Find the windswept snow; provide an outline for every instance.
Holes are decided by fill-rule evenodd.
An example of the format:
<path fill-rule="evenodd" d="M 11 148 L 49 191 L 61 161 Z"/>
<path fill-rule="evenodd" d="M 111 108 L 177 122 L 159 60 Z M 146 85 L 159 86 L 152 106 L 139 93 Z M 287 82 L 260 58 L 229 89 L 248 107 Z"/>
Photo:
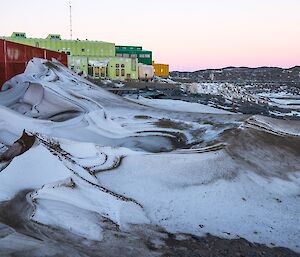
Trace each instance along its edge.
<path fill-rule="evenodd" d="M 291 121 L 287 123 L 285 120 L 275 120 L 271 118 L 259 116 L 254 116 L 250 118 L 249 118 L 245 124 L 245 126 L 255 127 L 258 129 L 262 129 L 266 130 L 270 133 L 274 132 L 276 134 L 292 136 L 300 136 L 300 131 L 299 122 Z"/>
<path fill-rule="evenodd" d="M 17 192 L 27 189 L 32 189 L 40 187 L 50 182 L 66 178 L 66 177 L 70 176 L 70 171 L 64 167 L 64 165 L 55 158 L 44 146 L 38 145 L 22 155 L 14 159 L 7 168 L 0 172 L 0 179 L 1 183 L 0 192 L 0 197 L 1 201 L 6 201 L 14 197 Z"/>
<path fill-rule="evenodd" d="M 59 63 L 34 58 L 29 64 L 24 74 L 17 76 L 6 84 L 8 90 L 0 94 L 0 155 L 21 136 L 23 129 L 37 138 L 34 146 L 26 152 L 7 163 L 0 163 L 0 203 L 10 201 L 21 191 L 27 190 L 26 202 L 31 206 L 29 221 L 38 226 L 60 229 L 89 240 L 102 242 L 105 238 L 106 232 L 101 217 L 110 221 L 122 231 L 133 233 L 134 225 L 145 226 L 154 226 L 172 233 L 185 233 L 203 237 L 207 233 L 229 239 L 243 237 L 250 241 L 268 245 L 286 247 L 300 253 L 300 199 L 299 195 L 300 181 L 300 123 L 273 119 L 260 116 L 233 115 L 229 112 L 201 105 L 169 100 L 127 99 L 111 94 L 74 74 Z"/>
<path fill-rule="evenodd" d="M 180 100 L 158 99 L 149 99 L 142 97 L 137 98 L 139 99 L 129 98 L 128 97 L 129 100 L 142 104 L 156 108 L 167 110 L 182 112 L 206 113 L 225 114 L 234 114 L 234 113 L 220 109 L 215 108 L 205 105 L 197 103 L 193 103 L 185 102 Z"/>
<path fill-rule="evenodd" d="M 141 156 L 137 158 L 126 158 L 123 165 L 112 172 L 98 175 L 105 185 L 118 192 L 125 192 L 128 196 L 136 198 L 143 206 L 148 217 L 153 221 L 172 233 L 183 232 L 202 236 L 208 232 L 221 237 L 234 238 L 243 237 L 255 242 L 289 246 L 295 249 L 299 238 L 299 200 L 297 196 L 300 183 L 299 176 L 291 181 L 284 181 L 277 179 L 266 179 L 246 171 L 240 171 L 222 151 L 213 153 L 191 154 L 184 156 L 177 154 L 166 154 L 159 156 Z M 139 163 L 143 163 L 143 170 L 138 169 Z M 295 242 L 295 247 L 292 247 L 291 242 Z"/>

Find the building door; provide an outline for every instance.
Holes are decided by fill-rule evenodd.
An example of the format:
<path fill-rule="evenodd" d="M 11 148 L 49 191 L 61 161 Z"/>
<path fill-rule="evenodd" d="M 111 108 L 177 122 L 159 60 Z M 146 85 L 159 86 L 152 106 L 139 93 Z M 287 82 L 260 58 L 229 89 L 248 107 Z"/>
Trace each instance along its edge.
<path fill-rule="evenodd" d="M 106 76 L 106 67 L 101 67 L 101 77 L 103 80 Z"/>
<path fill-rule="evenodd" d="M 100 77 L 100 67 L 94 66 L 94 77 L 95 79 L 99 79 Z"/>
<path fill-rule="evenodd" d="M 88 67 L 88 75 L 92 77 L 94 77 L 93 66 L 89 64 Z"/>

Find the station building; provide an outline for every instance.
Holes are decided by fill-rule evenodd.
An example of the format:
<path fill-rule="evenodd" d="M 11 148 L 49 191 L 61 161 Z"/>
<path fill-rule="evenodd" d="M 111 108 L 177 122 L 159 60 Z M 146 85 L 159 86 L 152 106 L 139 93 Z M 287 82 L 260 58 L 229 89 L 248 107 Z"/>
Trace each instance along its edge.
<path fill-rule="evenodd" d="M 138 80 L 138 64 L 137 59 L 126 58 L 110 57 L 81 56 L 69 56 L 68 60 L 68 64 L 69 68 L 79 74 L 83 74 L 85 76 L 89 76 L 95 79 L 104 79 L 108 78 L 114 80 Z"/>
<path fill-rule="evenodd" d="M 139 63 L 141 63 L 147 65 L 152 65 L 152 51 L 146 50 L 142 50 L 144 49 L 140 46 L 117 46 L 115 47 L 116 55 L 117 57 L 130 58 L 137 58 Z"/>
<path fill-rule="evenodd" d="M 90 75 L 93 79 L 106 78 L 120 80 L 128 79 L 133 80 L 138 79 L 138 71 L 137 58 L 125 57 L 120 57 L 116 56 L 116 48 L 114 43 L 100 41 L 78 40 L 63 40 L 59 34 L 50 34 L 46 39 L 38 38 L 27 38 L 25 32 L 15 32 L 9 37 L 0 37 L 6 40 L 27 45 L 64 53 L 68 56 L 68 67 L 73 70 L 84 75 Z"/>

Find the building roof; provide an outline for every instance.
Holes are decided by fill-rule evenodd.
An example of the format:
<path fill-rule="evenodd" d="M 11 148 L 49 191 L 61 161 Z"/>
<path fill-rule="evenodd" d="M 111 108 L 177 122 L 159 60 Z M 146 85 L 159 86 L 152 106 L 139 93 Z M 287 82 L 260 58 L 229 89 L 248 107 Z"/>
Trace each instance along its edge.
<path fill-rule="evenodd" d="M 114 44 L 114 43 L 102 41 L 94 40 L 83 40 L 75 39 L 77 40 L 71 39 L 62 39 L 60 34 L 50 34 L 46 37 L 48 38 L 32 38 L 26 37 L 26 33 L 24 32 L 13 32 L 11 36 L 13 38 L 18 38 L 16 37 L 29 39 L 36 40 L 50 40 L 48 39 L 55 40 L 62 40 L 66 41 L 81 42 L 101 43 L 103 43 Z M 8 36 L 7 38 L 9 38 Z"/>

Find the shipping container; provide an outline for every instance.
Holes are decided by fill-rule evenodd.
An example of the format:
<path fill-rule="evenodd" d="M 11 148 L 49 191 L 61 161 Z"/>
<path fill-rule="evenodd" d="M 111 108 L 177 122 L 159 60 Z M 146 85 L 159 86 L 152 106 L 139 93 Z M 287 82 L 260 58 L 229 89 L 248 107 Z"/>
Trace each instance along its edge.
<path fill-rule="evenodd" d="M 67 60 L 67 55 L 63 53 L 60 53 L 48 50 L 30 46 L 25 45 L 0 39 L 0 91 L 2 86 L 6 81 L 10 79 L 16 75 L 24 72 L 28 62 L 33 58 L 42 58 L 50 60 L 54 58 L 63 64 L 67 66 L 68 65 Z"/>
<path fill-rule="evenodd" d="M 154 68 L 154 75 L 160 77 L 168 77 L 169 75 L 169 65 L 167 64 L 161 64 L 155 63 L 154 60 L 152 64 Z"/>

